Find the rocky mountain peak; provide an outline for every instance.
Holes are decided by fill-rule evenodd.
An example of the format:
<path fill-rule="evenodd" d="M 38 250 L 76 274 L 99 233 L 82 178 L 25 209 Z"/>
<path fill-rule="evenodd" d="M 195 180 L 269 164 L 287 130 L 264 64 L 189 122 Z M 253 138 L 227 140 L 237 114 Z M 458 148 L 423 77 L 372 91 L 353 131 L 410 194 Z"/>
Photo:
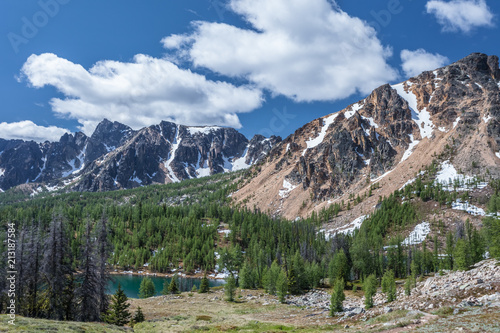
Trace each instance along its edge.
<path fill-rule="evenodd" d="M 481 169 L 500 176 L 500 91 L 498 57 L 475 53 L 446 67 L 424 72 L 399 84 L 380 86 L 364 99 L 340 111 L 315 120 L 301 127 L 272 150 L 258 175 L 239 191 L 235 198 L 244 201 L 249 207 L 258 206 L 276 213 L 285 212 L 290 219 L 324 207 L 323 201 L 336 202 L 347 200 L 346 196 L 365 191 L 371 183 L 396 177 L 401 180 L 401 184 L 390 183 L 394 190 L 408 180 L 408 176 L 420 168 L 430 164 L 435 157 L 453 146 L 455 154 L 454 162 L 458 168 L 472 172 L 471 165 L 481 165 Z M 300 209 L 309 201 L 309 209 Z"/>

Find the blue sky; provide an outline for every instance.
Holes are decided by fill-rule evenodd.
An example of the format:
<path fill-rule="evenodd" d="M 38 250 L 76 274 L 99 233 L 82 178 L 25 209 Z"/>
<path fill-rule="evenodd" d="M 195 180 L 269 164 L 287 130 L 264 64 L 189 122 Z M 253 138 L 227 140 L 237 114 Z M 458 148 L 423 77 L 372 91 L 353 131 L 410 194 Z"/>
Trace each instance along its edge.
<path fill-rule="evenodd" d="M 236 127 L 249 138 L 257 133 L 285 137 L 309 121 L 339 110 L 363 98 L 381 84 L 399 82 L 419 72 L 448 64 L 475 52 L 499 55 L 499 26 L 500 2 L 491 0 L 391 0 L 383 1 L 361 0 L 352 1 L 304 0 L 153 0 L 147 1 L 119 0 L 47 0 L 33 1 L 3 0 L 0 4 L 0 137 L 42 141 L 46 139 L 55 140 L 66 131 L 84 131 L 88 136 L 103 117 L 137 128 L 157 123 L 162 119 L 190 125 L 216 125 Z"/>

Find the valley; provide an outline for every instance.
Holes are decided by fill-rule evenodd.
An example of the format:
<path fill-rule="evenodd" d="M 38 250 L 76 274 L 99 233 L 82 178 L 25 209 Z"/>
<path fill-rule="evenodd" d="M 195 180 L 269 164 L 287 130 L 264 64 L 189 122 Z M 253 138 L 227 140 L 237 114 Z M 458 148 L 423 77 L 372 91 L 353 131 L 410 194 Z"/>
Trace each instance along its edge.
<path fill-rule="evenodd" d="M 16 266 L 21 283 L 17 295 L 19 331 L 31 326 L 33 332 L 47 330 L 124 331 L 115 325 L 77 323 L 73 320 L 98 322 L 103 317 L 110 323 L 109 272 L 226 279 L 223 286 L 212 287 L 208 293 L 170 292 L 163 286 L 163 295 L 129 300 L 131 313 L 141 307 L 146 319 L 125 330 L 141 332 L 221 331 L 325 331 L 358 332 L 446 331 L 498 332 L 500 281 L 500 218 L 500 73 L 498 57 L 475 53 L 451 65 L 423 73 L 400 84 L 380 86 L 361 101 L 305 125 L 286 138 L 257 136 L 249 140 L 232 128 L 186 126 L 165 122 L 135 131 L 120 123 L 103 120 L 90 138 L 81 133 L 64 135 L 59 142 L 38 144 L 13 140 L 0 141 L 0 182 L 5 190 L 0 195 L 0 224 L 17 226 Z M 15 169 L 21 159 L 28 162 L 19 170 Z M 6 244 L 1 242 L 2 253 L 7 253 Z M 334 308 L 336 296 L 340 307 Z"/>

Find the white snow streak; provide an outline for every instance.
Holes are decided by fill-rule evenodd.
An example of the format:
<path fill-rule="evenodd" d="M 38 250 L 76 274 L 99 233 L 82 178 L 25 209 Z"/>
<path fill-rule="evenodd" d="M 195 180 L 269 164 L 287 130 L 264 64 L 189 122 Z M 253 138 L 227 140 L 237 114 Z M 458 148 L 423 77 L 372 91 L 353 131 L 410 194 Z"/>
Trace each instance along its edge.
<path fill-rule="evenodd" d="M 410 234 L 401 244 L 404 245 L 414 245 L 421 244 L 425 239 L 430 232 L 430 224 L 427 222 L 423 222 L 419 224 L 418 224 Z"/>
<path fill-rule="evenodd" d="M 463 202 L 459 199 L 456 200 L 456 201 L 452 203 L 452 209 L 457 210 L 464 211 L 474 216 L 486 216 L 486 214 L 484 210 L 483 209 L 470 204 L 466 201 L 467 202 Z"/>
<path fill-rule="evenodd" d="M 414 140 L 414 138 L 413 134 L 410 134 L 411 143 L 410 143 L 408 148 L 403 155 L 401 162 L 405 161 L 406 160 L 412 155 L 414 148 L 418 145 L 420 141 L 416 140 Z"/>
<path fill-rule="evenodd" d="M 317 146 L 322 143 L 326 135 L 327 131 L 329 127 L 335 120 L 338 115 L 338 113 L 336 113 L 332 115 L 325 118 L 323 118 L 323 126 L 321 130 L 321 131 L 317 137 L 308 141 L 306 141 L 307 147 L 304 151 L 302 155 L 304 156 L 307 149 L 311 149 Z"/>
<path fill-rule="evenodd" d="M 207 135 L 216 130 L 221 129 L 221 127 L 215 126 L 207 126 L 203 127 L 188 127 L 187 129 L 191 135 L 202 134 Z"/>
<path fill-rule="evenodd" d="M 169 175 L 168 175 L 173 182 L 180 182 L 180 181 L 176 176 L 172 168 L 171 169 L 171 164 L 175 158 L 176 150 L 178 149 L 179 145 L 179 127 L 177 124 L 176 129 L 175 141 L 172 143 L 172 149 L 170 153 L 169 158 L 164 164 L 168 171 L 169 171 Z"/>
<path fill-rule="evenodd" d="M 285 179 L 282 186 L 283 189 L 279 191 L 279 195 L 281 198 L 285 198 L 288 197 L 289 193 L 299 186 L 293 185 Z"/>
<path fill-rule="evenodd" d="M 427 110 L 427 108 L 423 108 L 423 109 L 419 111 L 417 105 L 417 99 L 415 95 L 408 89 L 409 92 L 406 92 L 404 88 L 404 83 L 403 83 L 392 86 L 397 91 L 400 96 L 408 102 L 408 104 L 412 111 L 412 117 L 418 126 L 420 130 L 421 136 L 423 138 L 431 138 L 434 126 L 430 118 L 430 114 Z M 407 82 L 410 87 L 411 87 L 411 83 Z"/>

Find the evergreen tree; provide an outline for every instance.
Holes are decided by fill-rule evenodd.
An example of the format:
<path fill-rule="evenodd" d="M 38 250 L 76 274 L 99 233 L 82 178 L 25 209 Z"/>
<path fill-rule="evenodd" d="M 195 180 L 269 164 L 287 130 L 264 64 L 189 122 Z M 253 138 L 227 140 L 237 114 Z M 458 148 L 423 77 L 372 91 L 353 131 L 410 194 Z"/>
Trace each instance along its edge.
<path fill-rule="evenodd" d="M 496 216 L 489 216 L 483 219 L 484 227 L 484 234 L 487 241 L 488 250 L 491 257 L 496 258 L 500 258 L 500 217 Z M 495 209 L 495 214 L 497 212 Z"/>
<path fill-rule="evenodd" d="M 77 295 L 79 305 L 77 313 L 77 320 L 91 322 L 100 320 L 100 307 L 99 296 L 96 292 L 99 288 L 99 277 L 98 268 L 96 264 L 95 251 L 92 233 L 92 227 L 90 219 L 88 219 L 85 227 L 84 242 L 80 261 L 81 265 L 80 266 L 82 281 L 76 293 Z"/>
<path fill-rule="evenodd" d="M 149 277 L 145 277 L 141 282 L 139 290 L 139 298 L 148 298 L 153 296 L 157 293 L 156 292 L 155 286 L 153 282 Z"/>
<path fill-rule="evenodd" d="M 277 290 L 277 282 L 281 269 L 278 264 L 277 261 L 273 261 L 270 268 L 265 271 L 263 278 L 263 285 L 266 291 L 270 294 L 275 295 Z"/>
<path fill-rule="evenodd" d="M 276 287 L 278 296 L 281 303 L 285 303 L 285 299 L 288 292 L 288 280 L 286 274 L 286 272 L 282 269 L 281 269 L 278 276 L 276 283 Z"/>
<path fill-rule="evenodd" d="M 206 272 L 203 277 L 200 284 L 199 293 L 208 293 L 210 289 L 209 285 L 209 281 L 207 277 Z"/>
<path fill-rule="evenodd" d="M 109 238 L 109 233 L 108 220 L 103 209 L 101 220 L 97 223 L 96 240 L 97 241 L 96 248 L 96 257 L 97 261 L 96 265 L 97 273 L 97 295 L 99 302 L 99 309 L 102 314 L 107 311 L 109 304 L 109 297 L 107 294 L 107 288 L 110 278 L 108 268 L 108 262 L 112 248 Z"/>
<path fill-rule="evenodd" d="M 340 249 L 334 256 L 329 268 L 329 279 L 332 284 L 338 280 L 347 281 L 350 268 L 348 265 L 348 261 L 343 249 Z"/>
<path fill-rule="evenodd" d="M 392 270 L 387 270 L 382 278 L 382 292 L 386 293 L 387 295 L 387 302 L 391 302 L 395 300 L 396 298 L 396 286 L 394 274 Z"/>
<path fill-rule="evenodd" d="M 446 253 L 447 257 L 446 264 L 446 268 L 451 270 L 452 268 L 453 270 L 453 264 L 454 260 L 453 257 L 454 243 L 454 239 L 453 235 L 450 230 L 450 232 L 447 233 L 446 238 Z"/>
<path fill-rule="evenodd" d="M 254 288 L 255 285 L 253 272 L 251 266 L 245 261 L 240 271 L 239 278 L 239 283 L 241 288 L 246 289 L 250 289 Z"/>
<path fill-rule="evenodd" d="M 120 285 L 118 283 L 118 287 L 115 293 L 112 297 L 111 304 L 108 310 L 103 317 L 105 322 L 119 326 L 123 326 L 129 322 L 131 314 L 128 310 L 129 306 L 128 299 Z"/>
<path fill-rule="evenodd" d="M 366 278 L 363 284 L 364 293 L 365 299 L 365 307 L 367 310 L 373 307 L 373 297 L 376 293 L 377 285 L 377 281 L 375 275 L 372 274 Z"/>
<path fill-rule="evenodd" d="M 167 290 L 168 294 L 175 294 L 179 293 L 179 289 L 177 283 L 177 274 L 175 274 L 172 278 L 170 283 L 168 286 Z M 165 291 L 165 286 L 164 289 L 162 293 Z M 166 285 L 166 280 L 165 283 Z"/>
<path fill-rule="evenodd" d="M 406 296 L 410 296 L 411 294 L 412 284 L 411 277 L 408 277 L 405 282 L 404 286 L 405 290 L 405 294 Z"/>
<path fill-rule="evenodd" d="M 467 270 L 469 267 L 471 263 L 470 249 L 468 244 L 467 244 L 466 240 L 462 239 L 458 239 L 455 246 L 454 257 L 454 265 L 455 269 L 460 270 Z"/>
<path fill-rule="evenodd" d="M 332 296 L 331 294 L 330 316 L 334 316 L 336 312 L 340 312 L 344 310 L 342 304 L 345 299 L 344 288 L 345 282 L 341 279 L 337 279 L 334 286 Z"/>
<path fill-rule="evenodd" d="M 226 301 L 231 302 L 235 301 L 234 300 L 235 293 L 236 289 L 236 281 L 233 275 L 231 273 L 226 279 L 226 283 L 224 287 L 226 299 Z"/>
<path fill-rule="evenodd" d="M 42 270 L 45 280 L 45 282 L 48 287 L 47 291 L 49 300 L 48 317 L 53 319 L 60 320 L 64 319 L 65 310 L 63 305 L 64 301 L 63 294 L 65 288 L 69 280 L 69 276 L 73 274 L 71 266 L 69 245 L 67 235 L 65 230 L 62 216 L 58 213 L 53 219 L 49 227 L 49 232 L 46 238 L 44 249 L 44 256 L 42 266 Z"/>
<path fill-rule="evenodd" d="M 134 324 L 136 324 L 145 321 L 145 319 L 144 315 L 140 306 L 139 306 L 136 311 L 133 317 L 132 322 Z"/>

